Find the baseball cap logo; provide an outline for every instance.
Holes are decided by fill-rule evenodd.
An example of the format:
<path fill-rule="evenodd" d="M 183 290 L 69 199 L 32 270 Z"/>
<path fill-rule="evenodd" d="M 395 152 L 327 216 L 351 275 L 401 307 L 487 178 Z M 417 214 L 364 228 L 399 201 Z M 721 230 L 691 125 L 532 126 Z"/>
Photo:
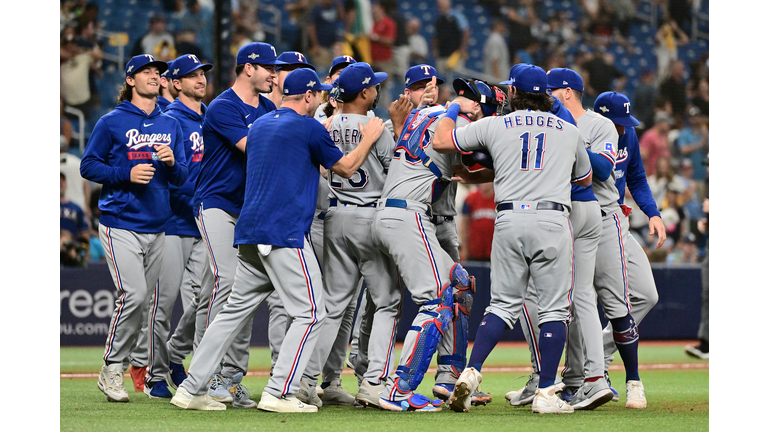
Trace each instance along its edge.
<path fill-rule="evenodd" d="M 173 76 L 174 74 L 174 76 L 178 75 L 180 69 L 179 68 L 175 68 L 172 73 Z"/>
<path fill-rule="evenodd" d="M 564 80 L 563 81 L 562 85 L 563 84 L 564 85 L 568 85 L 568 82 Z"/>
<path fill-rule="evenodd" d="M 410 81 L 410 77 L 409 77 L 405 79 L 406 86 Z"/>
<path fill-rule="evenodd" d="M 146 54 L 145 53 L 145 58 L 146 56 L 149 60 L 150 61 L 155 61 L 155 60 L 152 55 Z"/>
<path fill-rule="evenodd" d="M 127 70 L 128 73 L 130 74 L 132 71 L 134 67 L 134 65 L 130 65 Z"/>
<path fill-rule="evenodd" d="M 540 87 L 538 86 L 533 86 L 533 90 L 535 91 L 539 91 L 540 89 Z"/>
<path fill-rule="evenodd" d="M 260 56 L 255 53 L 251 53 L 248 57 L 249 58 L 253 60 L 254 60 Z"/>
<path fill-rule="evenodd" d="M 611 111 L 605 106 L 601 106 L 599 109 L 604 113 Z"/>
<path fill-rule="evenodd" d="M 351 62 L 353 61 L 352 57 L 348 56 L 344 55 L 346 56 L 343 56 L 343 57 L 346 61 L 347 62 Z"/>
<path fill-rule="evenodd" d="M 430 75 L 429 70 L 430 72 L 430 67 L 428 66 L 421 66 L 421 69 L 424 70 L 424 74 L 428 76 Z"/>
<path fill-rule="evenodd" d="M 277 57 L 276 51 L 274 47 L 275 46 L 270 46 L 271 50 L 272 49 L 274 57 Z"/>
<path fill-rule="evenodd" d="M 316 82 L 312 80 L 311 79 L 307 85 L 307 87 L 315 87 L 313 86 L 317 83 Z"/>
<path fill-rule="evenodd" d="M 304 56 L 300 53 L 296 52 L 298 53 L 295 53 L 299 61 L 303 63 L 305 62 Z"/>
<path fill-rule="evenodd" d="M 197 64 L 199 63 L 198 58 L 194 55 L 188 55 L 188 58 L 192 60 L 193 62 Z"/>
<path fill-rule="evenodd" d="M 366 77 L 362 82 L 362 84 L 369 84 L 369 83 L 371 79 L 371 77 Z"/>

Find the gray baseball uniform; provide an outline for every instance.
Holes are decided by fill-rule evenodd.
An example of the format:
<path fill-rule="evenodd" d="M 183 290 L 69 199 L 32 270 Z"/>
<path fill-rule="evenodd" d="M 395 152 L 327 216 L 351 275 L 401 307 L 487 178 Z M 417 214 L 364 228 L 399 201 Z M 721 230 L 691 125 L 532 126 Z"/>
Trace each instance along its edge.
<path fill-rule="evenodd" d="M 311 385 L 315 385 L 321 367 L 329 358 L 330 349 L 339 338 L 343 339 L 345 349 L 351 333 L 351 319 L 344 331 L 339 331 L 342 320 L 350 308 L 356 307 L 361 277 L 368 281 L 368 292 L 376 309 L 369 348 L 369 363 L 365 378 L 372 382 L 377 383 L 389 374 L 394 353 L 394 337 L 396 332 L 398 307 L 400 300 L 397 284 L 397 270 L 393 261 L 374 246 L 371 236 L 371 224 L 375 210 L 375 203 L 380 198 L 391 160 L 395 144 L 390 134 L 383 133 L 356 174 L 347 180 L 329 172 L 328 183 L 330 190 L 330 206 L 324 220 L 324 260 L 323 265 L 324 277 L 328 282 L 324 286 L 328 316 L 321 332 L 318 345 L 305 371 L 305 376 Z M 369 120 L 368 116 L 352 114 L 341 114 L 333 118 L 330 131 L 331 138 L 341 151 L 347 153 L 356 148 L 361 136 L 358 123 L 366 124 Z"/>

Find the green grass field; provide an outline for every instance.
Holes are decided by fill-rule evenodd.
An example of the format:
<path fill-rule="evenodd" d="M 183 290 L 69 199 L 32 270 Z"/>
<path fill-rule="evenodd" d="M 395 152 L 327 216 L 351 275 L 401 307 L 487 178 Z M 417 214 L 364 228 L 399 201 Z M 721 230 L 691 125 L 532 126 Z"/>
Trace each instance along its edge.
<path fill-rule="evenodd" d="M 511 407 L 504 399 L 505 392 L 523 387 L 527 377 L 516 379 L 530 371 L 528 350 L 520 345 L 497 347 L 484 365 L 485 369 L 511 368 L 502 372 L 484 371 L 481 388 L 495 397 L 489 406 L 474 408 L 464 415 L 447 410 L 437 413 L 394 413 L 370 409 L 356 409 L 352 407 L 324 407 L 316 414 L 274 414 L 254 410 L 228 409 L 222 412 L 193 412 L 181 410 L 169 404 L 167 400 L 149 399 L 142 393 L 134 393 L 129 376 L 124 379 L 132 402 L 126 404 L 110 403 L 96 386 L 96 376 L 101 366 L 102 348 L 60 348 L 60 431 L 238 431 L 242 430 L 347 431 L 364 432 L 382 430 L 410 432 L 423 431 L 492 431 L 504 429 L 558 430 L 607 430 L 626 431 L 642 429 L 685 431 L 709 429 L 709 363 L 686 356 L 682 343 L 655 344 L 648 342 L 640 347 L 641 375 L 645 386 L 648 408 L 644 410 L 629 410 L 624 407 L 624 374 L 618 358 L 609 373 L 622 398 L 619 403 L 611 402 L 593 411 L 580 411 L 567 415 L 534 415 L 529 407 Z M 252 399 L 258 400 L 268 379 L 269 353 L 267 348 L 255 348 L 251 350 L 250 372 L 243 382 L 253 393 Z M 357 390 L 356 381 L 352 373 L 344 373 L 343 386 L 353 395 Z M 435 375 L 429 373 L 418 390 L 430 397 Z"/>

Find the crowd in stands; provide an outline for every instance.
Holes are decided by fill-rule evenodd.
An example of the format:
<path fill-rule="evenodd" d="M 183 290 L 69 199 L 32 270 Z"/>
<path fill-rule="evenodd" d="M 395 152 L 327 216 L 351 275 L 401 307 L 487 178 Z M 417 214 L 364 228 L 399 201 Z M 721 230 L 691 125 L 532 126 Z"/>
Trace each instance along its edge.
<path fill-rule="evenodd" d="M 496 83 L 506 79 L 510 66 L 522 62 L 533 63 L 547 70 L 565 66 L 578 72 L 584 80 L 584 107 L 590 109 L 599 93 L 613 89 L 630 95 L 634 115 L 642 122 L 636 129 L 647 176 L 670 237 L 662 250 L 656 250 L 648 234 L 648 221 L 627 193 L 627 204 L 637 209 L 631 215 L 632 231 L 655 262 L 694 263 L 702 260 L 708 234 L 699 231 L 698 222 L 705 217 L 701 206 L 708 197 L 709 109 L 709 73 L 708 50 L 693 60 L 684 59 L 680 52 L 694 41 L 692 17 L 702 1 L 676 0 L 652 0 L 660 18 L 652 31 L 656 64 L 648 64 L 632 77 L 610 47 L 618 45 L 621 51 L 631 54 L 639 48 L 630 42 L 632 26 L 650 24 L 637 16 L 639 0 L 577 0 L 578 14 L 564 8 L 544 15 L 543 0 L 421 1 L 433 11 L 434 20 L 424 22 L 420 7 L 405 11 L 401 2 L 393 0 L 291 0 L 269 4 L 280 4 L 285 20 L 278 48 L 303 52 L 322 75 L 336 55 L 350 55 L 390 74 L 376 114 L 386 117 L 386 106 L 402 91 L 405 69 L 424 62 L 433 64 L 446 82 L 469 71 L 476 76 Z M 79 156 L 73 117 L 64 111 L 67 106 L 82 112 L 88 127 L 114 104 L 116 94 L 107 94 L 100 85 L 111 62 L 104 55 L 109 33 L 119 30 L 106 28 L 99 12 L 105 0 L 61 0 L 60 19 L 61 118 L 62 184 L 67 183 L 67 195 L 62 197 L 62 254 L 66 236 L 83 239 L 83 244 L 90 244 L 90 259 L 99 259 L 93 245 L 99 210 L 91 207 L 100 185 L 89 185 L 75 172 L 64 172 L 65 159 Z M 124 7 L 135 7 L 134 18 L 146 20 L 145 33 L 127 42 L 125 57 L 149 52 L 160 60 L 169 61 L 184 53 L 194 54 L 204 62 L 212 60 L 214 7 L 212 0 L 140 0 Z M 248 42 L 268 40 L 269 35 L 259 17 L 260 0 L 231 0 L 231 46 L 224 51 L 231 55 Z M 64 232 L 65 197 L 68 205 L 80 206 L 91 227 L 90 237 Z M 475 24 L 471 8 L 456 6 L 470 4 L 483 7 L 492 20 L 484 25 Z M 442 85 L 438 102 L 445 102 L 453 97 L 450 85 Z M 471 46 L 479 47 L 481 62 L 469 62 Z M 481 194 L 473 188 L 461 188 L 459 202 L 470 193 Z M 73 185 L 85 199 L 69 196 Z M 461 223 L 471 223 L 471 210 Z M 206 103 L 217 95 L 208 90 Z M 490 31 L 487 37 L 479 31 L 483 26 Z M 143 12 L 143 2 L 155 6 Z"/>

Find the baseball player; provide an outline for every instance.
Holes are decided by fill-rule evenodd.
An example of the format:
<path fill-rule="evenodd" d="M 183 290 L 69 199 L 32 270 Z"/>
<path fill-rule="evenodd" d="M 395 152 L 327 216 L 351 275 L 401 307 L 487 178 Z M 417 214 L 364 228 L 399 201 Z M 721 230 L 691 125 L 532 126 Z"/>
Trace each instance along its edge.
<path fill-rule="evenodd" d="M 484 116 L 485 105 L 461 95 L 464 105 L 463 114 L 459 116 L 459 107 L 447 113 L 441 105 L 413 111 L 405 121 L 377 209 L 373 226 L 373 238 L 378 247 L 394 259 L 413 300 L 420 308 L 405 339 L 400 364 L 388 380 L 370 388 L 370 395 L 381 395 L 378 406 L 389 411 L 439 411 L 444 401 L 430 399 L 415 392 L 427 371 L 433 355 L 438 352 L 441 359 L 438 372 L 438 383 L 451 383 L 450 374 L 463 370 L 466 360 L 466 318 L 471 311 L 471 300 L 474 289 L 474 279 L 440 247 L 436 235 L 435 225 L 429 222 L 432 216 L 432 204 L 438 200 L 451 182 L 453 167 L 461 164 L 459 156 L 438 154 L 431 144 L 437 120 L 443 116 L 451 115 L 454 123 L 458 120 L 460 125 L 467 124 Z M 490 97 L 491 91 L 484 83 L 470 82 L 458 79 L 453 86 L 465 90 L 466 96 L 486 94 Z"/>
<path fill-rule="evenodd" d="M 158 95 L 156 103 L 160 106 L 163 111 L 165 111 L 175 98 L 172 93 L 170 89 L 172 85 L 170 81 L 170 74 L 172 62 L 167 62 L 168 69 L 161 75 L 160 84 L 160 92 Z"/>
<path fill-rule="evenodd" d="M 246 45 L 238 51 L 235 83 L 231 88 L 221 93 L 209 106 L 203 125 L 203 134 L 205 149 L 194 195 L 194 212 L 198 228 L 207 246 L 211 269 L 214 279 L 213 283 L 202 287 L 199 313 L 205 315 L 206 328 L 227 302 L 234 280 L 237 261 L 237 249 L 233 247 L 235 226 L 242 206 L 245 187 L 245 146 L 249 128 L 256 119 L 275 109 L 274 104 L 259 93 L 269 93 L 277 78 L 275 66 L 284 63 L 278 60 L 275 48 L 268 44 L 255 42 Z M 215 373 L 211 381 L 210 396 L 218 401 L 233 402 L 234 407 L 254 405 L 247 397 L 248 392 L 241 384 L 242 377 L 247 371 L 252 324 L 245 324 L 225 356 L 220 373 Z"/>
<path fill-rule="evenodd" d="M 619 202 L 619 195 L 616 185 L 615 163 L 618 149 L 618 134 L 614 125 L 606 118 L 592 110 L 584 111 L 581 102 L 581 93 L 568 88 L 560 88 L 552 91 L 552 95 L 558 98 L 574 117 L 591 151 L 602 156 L 612 164 L 607 178 L 603 169 L 596 170 L 597 180 L 591 185 L 601 207 L 602 221 L 602 230 L 596 254 L 594 282 L 596 293 L 605 315 L 614 327 L 613 338 L 617 345 L 625 365 L 627 393 L 627 407 L 641 409 L 647 407 L 642 383 L 639 378 L 637 352 L 639 337 L 635 321 L 632 315 L 628 289 L 626 252 L 627 234 L 626 220 L 622 217 Z M 590 348 L 595 342 L 585 340 L 598 337 L 602 347 L 602 333 L 596 336 L 592 329 L 583 329 L 582 334 L 585 341 L 587 361 L 599 362 Z M 580 352 L 580 348 L 572 347 L 576 352 Z"/>
<path fill-rule="evenodd" d="M 325 128 L 310 116 L 320 103 L 320 91 L 331 88 L 322 84 L 314 71 L 303 68 L 290 72 L 284 81 L 284 96 L 281 108 L 258 119 L 248 133 L 246 148 L 247 154 L 247 177 L 242 216 L 237 223 L 234 242 L 238 245 L 237 277 L 228 303 L 207 330 L 193 358 L 188 377 L 179 388 L 171 403 L 184 409 L 221 410 L 227 406 L 212 400 L 206 392 L 209 377 L 229 345 L 243 326 L 250 322 L 255 312 L 275 289 L 292 321 L 286 335 L 276 364 L 258 405 L 261 410 L 277 412 L 317 412 L 316 407 L 302 403 L 294 397 L 298 384 L 315 346 L 326 315 L 321 271 L 307 235 L 311 224 L 321 165 L 344 178 L 351 178 L 366 160 L 369 152 L 383 130 L 381 119 L 372 119 L 362 130 L 363 136 L 357 149 L 345 155 L 335 146 Z M 286 143 L 279 153 L 275 151 L 274 143 Z"/>
<path fill-rule="evenodd" d="M 168 66 L 147 54 L 133 57 L 126 65 L 126 79 L 118 97 L 119 103 L 115 109 L 101 118 L 95 126 L 81 162 L 80 171 L 83 178 L 102 184 L 99 206 L 102 213 L 99 226 L 100 242 L 104 245 L 109 269 L 117 290 L 117 298 L 108 333 L 98 385 L 109 401 L 128 402 L 129 397 L 123 384 L 123 362 L 131 352 L 140 331 L 142 310 L 146 305 L 150 290 L 156 285 L 161 268 L 166 223 L 171 214 L 168 192 L 169 183 L 175 186 L 183 185 L 188 175 L 182 142 L 181 127 L 175 119 L 161 113 L 156 104 L 160 75 Z"/>
<path fill-rule="evenodd" d="M 634 127 L 640 123 L 631 115 L 631 107 L 629 99 L 623 94 L 615 92 L 605 92 L 598 96 L 594 105 L 594 112 L 601 114 L 612 121 L 619 135 L 616 163 L 616 187 L 619 193 L 619 202 L 622 212 L 617 216 L 621 221 L 622 230 L 628 230 L 629 224 L 628 217 L 632 209 L 623 204 L 627 186 L 635 201 L 643 212 L 649 217 L 650 235 L 657 235 L 656 249 L 660 248 L 666 240 L 666 229 L 649 188 L 639 148 L 638 139 Z M 658 301 L 658 294 L 648 258 L 643 249 L 631 233 L 627 232 L 626 253 L 629 297 L 632 308 L 632 316 L 638 325 Z M 614 341 L 612 324 L 610 322 L 603 331 L 603 341 L 605 349 L 604 366 L 606 377 L 609 366 L 613 359 L 612 354 L 618 349 Z M 614 394 L 614 400 L 618 401 L 618 394 Z"/>
<path fill-rule="evenodd" d="M 358 62 L 350 56 L 344 55 L 336 57 L 332 60 L 331 66 L 328 74 L 325 79 L 325 84 L 331 84 L 336 80 L 343 69 L 349 65 Z M 324 111 L 326 106 L 328 103 L 328 95 L 324 95 L 325 100 L 318 108 L 314 115 L 315 118 L 322 122 L 322 121 L 326 120 L 327 116 Z"/>
<path fill-rule="evenodd" d="M 169 65 L 171 85 L 179 88 L 179 97 L 166 107 L 166 113 L 177 119 L 182 128 L 185 157 L 189 173 L 188 179 L 181 188 L 170 188 L 170 201 L 173 214 L 167 224 L 163 257 L 164 269 L 156 287 L 150 317 L 150 326 L 153 335 L 149 348 L 150 367 L 148 371 L 144 391 L 150 398 L 171 398 L 173 394 L 168 389 L 168 382 L 175 389 L 186 377 L 182 361 L 192 349 L 194 342 L 196 318 L 201 285 L 205 272 L 210 273 L 206 248 L 194 219 L 192 200 L 204 150 L 202 131 L 203 121 L 207 107 L 202 102 L 205 96 L 207 83 L 205 73 L 214 67 L 210 64 L 203 64 L 195 55 L 190 54 L 179 57 Z M 172 310 L 181 290 L 184 313 L 172 338 L 168 342 Z M 204 279 L 210 282 L 213 275 L 209 274 Z M 168 358 L 171 351 L 175 358 Z M 170 351 L 166 342 L 174 348 Z"/>
<path fill-rule="evenodd" d="M 372 315 L 373 325 L 367 352 L 368 362 L 358 399 L 362 398 L 367 384 L 377 385 L 389 375 L 394 361 L 394 347 L 401 295 L 398 285 L 396 266 L 393 261 L 374 245 L 371 236 L 371 224 L 395 147 L 395 142 L 387 132 L 380 136 L 364 163 L 350 179 L 344 179 L 333 173 L 329 173 L 330 200 L 329 209 L 324 219 L 324 249 L 323 274 L 327 281 L 323 288 L 326 300 L 327 319 L 320 333 L 318 345 L 304 373 L 307 387 L 311 392 L 336 340 L 342 339 L 345 349 L 351 333 L 351 319 L 347 328 L 339 329 L 348 309 L 354 311 L 359 294 L 360 279 L 367 279 L 367 292 L 375 311 Z M 360 140 L 360 126 L 371 120 L 366 114 L 376 106 L 379 85 L 388 77 L 387 73 L 375 73 L 367 63 L 354 63 L 343 69 L 337 81 L 342 108 L 341 113 L 333 118 L 330 125 L 331 138 L 344 154 L 356 149 Z M 339 377 L 331 383 L 324 374 L 323 380 L 324 400 L 331 400 L 331 394 L 335 395 L 334 403 L 352 405 L 356 398 L 341 390 Z M 377 406 L 379 396 L 369 395 L 365 401 Z M 343 361 L 337 364 L 339 374 L 343 366 Z"/>
<path fill-rule="evenodd" d="M 490 153 L 495 169 L 486 173 L 493 177 L 498 216 L 495 225 L 491 262 L 491 303 L 486 313 L 504 321 L 511 329 L 521 312 L 529 277 L 533 278 L 540 305 L 541 336 L 539 343 L 541 354 L 540 380 L 533 402 L 533 413 L 573 413 L 573 408 L 557 397 L 556 372 L 565 342 L 573 273 L 573 238 L 568 214 L 572 208 L 570 200 L 570 182 L 584 187 L 591 183 L 592 168 L 579 130 L 548 112 L 553 108 L 551 98 L 546 95 L 547 76 L 542 69 L 531 65 L 524 65 L 513 75 L 515 79 L 501 83 L 510 85 L 510 104 L 517 110 L 510 114 L 477 122 L 453 131 L 454 125 L 448 115 L 438 123 L 435 136 L 435 149 L 442 152 L 465 152 L 484 149 Z M 467 411 L 470 405 L 469 397 L 483 379 L 474 367 L 468 367 L 462 373 L 448 403 L 454 411 Z M 447 112 L 457 111 L 451 104 Z"/>

